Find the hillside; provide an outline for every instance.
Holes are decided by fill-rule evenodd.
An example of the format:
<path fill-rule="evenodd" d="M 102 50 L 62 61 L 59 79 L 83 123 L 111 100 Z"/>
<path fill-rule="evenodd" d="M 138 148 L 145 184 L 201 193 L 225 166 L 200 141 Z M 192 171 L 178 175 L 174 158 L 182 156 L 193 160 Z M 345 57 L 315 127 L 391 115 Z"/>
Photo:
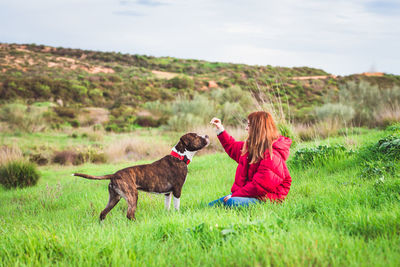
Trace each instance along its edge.
<path fill-rule="evenodd" d="M 366 80 L 381 87 L 390 87 L 400 84 L 400 76 L 384 75 L 380 77 L 361 75 L 354 75 L 343 77 L 337 77 L 318 69 L 303 67 L 292 68 L 223 63 L 167 57 L 157 57 L 106 52 L 101 52 L 30 44 L 25 45 L 0 43 L 0 98 L 3 103 L 21 99 L 31 103 L 41 101 L 57 102 L 59 106 L 76 108 L 89 107 L 102 107 L 110 111 L 115 118 L 121 117 L 121 110 L 129 110 L 130 114 L 140 114 L 145 102 L 159 101 L 164 102 L 173 100 L 179 95 L 191 98 L 196 95 L 203 95 L 210 99 L 214 97 L 214 92 L 231 88 L 235 86 L 257 98 L 261 95 L 270 95 L 283 98 L 282 102 L 289 105 L 295 120 L 307 121 L 307 115 L 312 108 L 323 104 L 325 95 L 335 95 L 341 83 L 352 81 Z"/>

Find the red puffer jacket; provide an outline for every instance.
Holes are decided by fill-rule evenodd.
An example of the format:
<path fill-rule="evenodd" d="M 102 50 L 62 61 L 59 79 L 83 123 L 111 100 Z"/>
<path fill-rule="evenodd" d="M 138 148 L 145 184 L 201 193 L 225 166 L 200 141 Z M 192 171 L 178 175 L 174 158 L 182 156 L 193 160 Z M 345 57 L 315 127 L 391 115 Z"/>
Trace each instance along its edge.
<path fill-rule="evenodd" d="M 218 135 L 218 137 L 227 154 L 239 164 L 236 171 L 234 184 L 231 189 L 232 197 L 250 197 L 257 198 L 263 201 L 267 199 L 274 200 L 283 200 L 289 192 L 292 180 L 285 162 L 289 155 L 289 149 L 292 142 L 288 137 L 280 136 L 273 144 L 273 158 L 270 157 L 269 151 L 266 151 L 262 160 L 254 164 L 249 165 L 248 154 L 241 156 L 241 152 L 244 142 L 238 142 L 225 131 Z"/>

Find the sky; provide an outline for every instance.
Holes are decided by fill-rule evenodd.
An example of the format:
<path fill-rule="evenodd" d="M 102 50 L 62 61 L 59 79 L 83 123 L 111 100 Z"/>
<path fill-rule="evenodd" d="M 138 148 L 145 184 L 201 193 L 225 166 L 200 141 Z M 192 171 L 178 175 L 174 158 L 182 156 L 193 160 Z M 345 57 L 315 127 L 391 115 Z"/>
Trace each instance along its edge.
<path fill-rule="evenodd" d="M 344 75 L 372 71 L 400 74 L 400 0 L 306 0 L 302 1 L 286 0 L 249 0 L 243 1 L 231 0 L 53 0 L 0 0 L 0 43 L 31 43 L 100 51 L 111 51 L 160 57 L 167 56 L 188 59 L 198 59 L 210 61 L 291 67 L 299 67 L 303 66 L 319 68 L 336 75 Z"/>

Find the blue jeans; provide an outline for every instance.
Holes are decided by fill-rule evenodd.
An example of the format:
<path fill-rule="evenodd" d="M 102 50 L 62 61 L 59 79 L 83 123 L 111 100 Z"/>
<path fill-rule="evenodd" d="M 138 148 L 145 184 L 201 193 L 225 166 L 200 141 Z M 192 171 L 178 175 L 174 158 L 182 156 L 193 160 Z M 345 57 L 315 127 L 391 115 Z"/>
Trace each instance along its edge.
<path fill-rule="evenodd" d="M 216 205 L 221 205 L 229 207 L 235 207 L 242 206 L 246 207 L 253 204 L 258 204 L 263 202 L 257 199 L 257 198 L 237 197 L 232 197 L 226 202 L 225 202 L 222 200 L 226 197 L 225 196 L 223 197 L 213 201 L 208 204 L 210 207 Z"/>

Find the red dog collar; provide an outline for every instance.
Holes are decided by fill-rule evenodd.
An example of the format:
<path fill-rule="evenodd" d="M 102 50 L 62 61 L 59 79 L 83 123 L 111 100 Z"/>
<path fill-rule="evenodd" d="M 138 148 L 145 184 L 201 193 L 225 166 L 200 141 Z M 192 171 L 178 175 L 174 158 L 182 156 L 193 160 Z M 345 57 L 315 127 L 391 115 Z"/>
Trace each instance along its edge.
<path fill-rule="evenodd" d="M 170 155 L 171 155 L 183 161 L 188 165 L 190 162 L 190 160 L 185 156 L 187 155 L 183 156 L 180 155 L 174 151 L 171 151 Z"/>

